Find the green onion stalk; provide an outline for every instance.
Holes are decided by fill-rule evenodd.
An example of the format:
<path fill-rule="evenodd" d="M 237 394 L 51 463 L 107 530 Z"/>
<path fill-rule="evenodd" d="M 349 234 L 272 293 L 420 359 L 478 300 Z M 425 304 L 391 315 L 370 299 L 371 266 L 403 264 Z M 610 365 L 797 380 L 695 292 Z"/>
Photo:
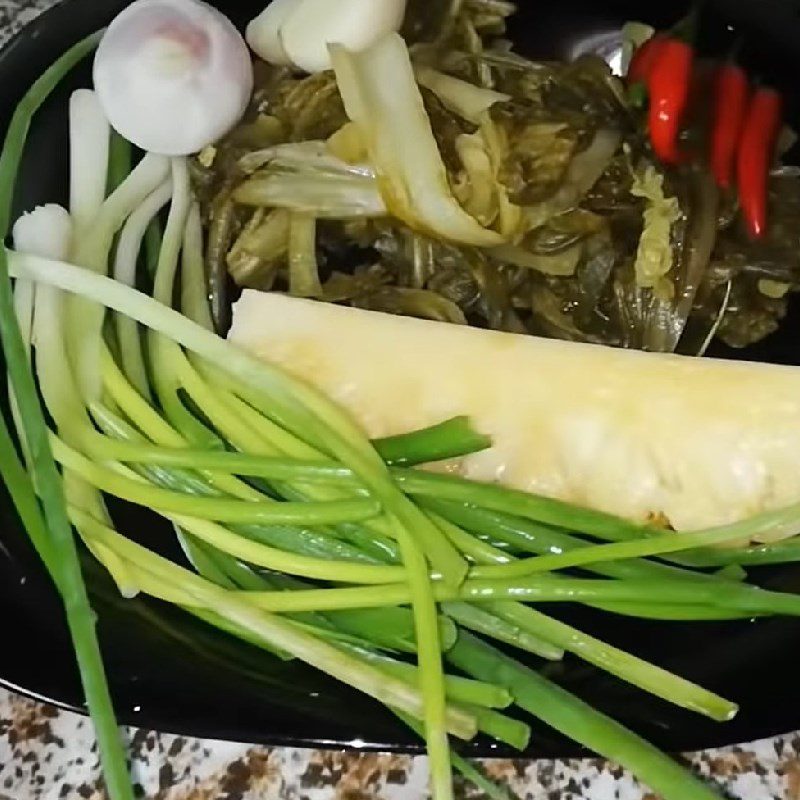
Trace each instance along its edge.
<path fill-rule="evenodd" d="M 89 532 L 89 536 L 104 544 L 129 563 L 139 577 L 141 591 L 169 602 L 204 608 L 249 631 L 251 635 L 285 651 L 388 705 L 403 708 L 415 718 L 422 718 L 424 701 L 422 692 L 405 681 L 392 678 L 382 671 L 351 657 L 341 649 L 326 643 L 271 614 L 258 609 L 196 575 L 151 552 L 74 508 L 70 513 Z M 445 728 L 460 738 L 469 739 L 475 735 L 477 728 L 473 716 L 453 708 L 445 709 Z"/>
<path fill-rule="evenodd" d="M 453 752 L 451 757 L 453 765 L 457 771 L 487 797 L 491 800 L 517 800 L 510 791 L 484 776 L 477 766 Z M 423 732 L 416 720 L 397 709 L 391 709 L 400 720 L 419 736 L 423 738 Z"/>
<path fill-rule="evenodd" d="M 92 411 L 97 425 L 110 437 L 104 442 L 102 450 L 106 457 L 125 456 L 126 450 L 144 447 L 144 455 L 153 454 L 153 458 L 144 458 L 150 466 L 140 466 L 134 461 L 134 468 L 156 485 L 186 493 L 204 496 L 221 496 L 216 487 L 222 486 L 222 472 L 210 478 L 201 470 L 199 474 L 173 468 L 174 463 L 192 463 L 183 461 L 184 454 L 189 451 L 172 448 L 168 450 L 141 444 L 147 440 L 127 423 L 104 407 L 95 406 Z M 258 542 L 297 554 L 337 561 L 359 561 L 365 563 L 384 563 L 385 553 L 367 553 L 362 542 L 353 545 L 331 535 L 331 529 L 317 527 L 310 529 L 282 526 L 240 526 L 231 526 L 232 532 Z M 235 496 L 247 498 L 263 501 L 269 498 L 253 490 L 246 483 L 238 482 L 236 488 Z M 226 454 L 213 451 L 209 466 L 214 467 Z M 158 453 L 166 453 L 169 457 L 165 459 L 157 458 Z M 293 462 L 284 460 L 283 463 L 290 467 Z M 168 468 L 161 468 L 158 464 L 166 464 Z M 142 454 L 134 453 L 139 461 Z M 149 406 L 145 406 L 149 413 L 153 413 Z M 398 563 L 393 556 L 390 563 Z M 239 491 L 239 486 L 247 492 Z M 331 570 L 333 565 L 325 565 Z M 147 427 L 146 422 L 139 425 Z"/>
<path fill-rule="evenodd" d="M 132 292 L 96 276 L 71 275 L 72 268 L 66 265 L 59 265 L 49 272 L 50 280 L 56 279 L 65 286 L 75 288 L 75 278 L 80 278 L 81 291 L 86 291 L 90 282 L 104 289 L 97 294 L 113 306 L 118 305 L 122 313 L 132 313 L 144 323 L 163 330 L 199 350 L 201 355 L 207 356 L 208 352 L 216 353 L 219 340 L 205 342 L 199 333 L 192 329 L 187 329 L 188 321 L 161 307 L 152 307 L 150 299 Z M 512 577 L 522 564 L 524 575 L 530 571 L 530 563 L 538 560 L 532 559 L 513 564 L 479 568 L 474 572 L 479 575 L 483 569 L 488 577 L 508 576 L 505 571 L 513 570 Z M 675 545 L 663 542 L 664 537 L 636 542 L 622 542 L 621 547 L 636 549 L 642 545 L 647 549 L 659 551 L 664 545 L 668 548 Z M 31 257 L 19 255 L 14 257 L 14 262 L 31 263 L 34 267 L 32 278 L 39 279 L 35 267 L 42 261 Z M 741 529 L 732 530 L 726 529 L 721 536 L 717 530 L 710 535 L 720 540 L 732 536 L 741 536 Z M 241 357 L 249 364 L 249 358 L 246 354 L 229 352 L 229 360 Z M 756 527 L 766 524 L 762 519 L 750 524 Z M 428 476 L 421 479 L 415 475 L 413 480 L 421 484 Z M 401 473 L 401 479 L 408 481 L 412 479 Z M 616 557 L 624 557 L 624 553 L 616 553 Z M 573 558 L 578 554 L 564 554 Z M 199 348 L 197 338 L 202 339 Z M 97 291 L 93 286 L 92 295 Z M 641 552 L 633 552 L 638 556 Z M 440 476 L 430 476 L 436 479 Z"/>
<path fill-rule="evenodd" d="M 449 501 L 420 498 L 425 507 L 435 510 L 452 522 L 477 536 L 491 536 L 495 541 L 520 553 L 546 554 L 567 552 L 593 547 L 592 543 L 551 526 L 503 513 Z M 758 614 L 760 599 L 752 606 L 745 604 L 739 608 L 729 605 L 698 605 L 686 603 L 676 605 L 661 598 L 662 602 L 654 603 L 644 601 L 633 603 L 600 599 L 587 604 L 614 613 L 657 619 L 703 620 L 744 618 Z M 639 558 L 618 561 L 603 561 L 583 565 L 582 569 L 604 576 L 628 582 L 652 582 L 677 581 L 710 584 L 724 589 L 729 582 L 721 577 Z M 483 563 L 504 563 L 498 557 L 505 552 L 489 547 L 496 558 Z M 513 560 L 506 557 L 505 563 Z"/>
<path fill-rule="evenodd" d="M 184 388 L 227 440 L 239 449 L 266 456 L 284 455 L 299 458 L 320 458 L 324 454 L 284 430 L 234 394 L 237 387 L 233 385 L 226 387 L 230 382 L 224 374 L 203 364 L 186 360 L 181 364 L 180 373 Z M 457 585 L 466 574 L 467 563 L 437 527 L 414 504 L 407 504 L 420 518 L 425 517 L 421 524 L 433 529 L 433 533 L 421 538 L 421 547 L 436 572 L 447 582 Z M 359 489 L 358 484 L 343 488 L 296 484 L 290 485 L 284 482 L 273 482 L 271 486 L 286 499 L 307 500 L 325 500 L 348 495 Z M 388 518 L 368 521 L 364 526 L 371 534 L 382 538 L 393 537 L 393 525 Z M 212 392 L 209 384 L 216 386 Z"/>
<path fill-rule="evenodd" d="M 433 589 L 438 602 L 475 605 L 515 599 L 524 603 L 579 603 L 590 604 L 624 602 L 634 604 L 644 603 L 693 606 L 699 604 L 737 610 L 747 617 L 757 614 L 800 616 L 800 596 L 789 593 L 773 592 L 742 584 L 693 583 L 688 581 L 618 580 L 599 580 L 549 574 L 511 579 L 469 579 L 456 590 L 436 582 Z M 277 613 L 313 610 L 331 610 L 355 608 L 380 608 L 389 605 L 402 605 L 410 602 L 409 588 L 403 583 L 285 592 L 249 592 L 251 599 L 261 607 Z"/>
<path fill-rule="evenodd" d="M 602 714 L 535 671 L 527 668 L 473 636 L 463 633 L 456 644 L 448 653 L 448 661 L 477 679 L 500 684 L 510 691 L 518 705 L 551 727 L 615 763 L 633 769 L 639 778 L 667 800 L 721 800 L 721 796 L 666 755 L 613 720 Z"/>
<path fill-rule="evenodd" d="M 212 333 L 154 299 L 141 296 L 155 316 L 178 323 L 179 336 L 170 326 L 148 325 L 148 321 L 131 314 L 137 321 L 210 361 L 261 393 L 268 416 L 301 438 L 309 439 L 314 446 L 331 447 L 330 454 L 350 465 L 383 506 L 393 524 L 414 596 L 413 606 L 416 619 L 421 688 L 426 699 L 424 706 L 427 741 L 432 768 L 432 784 L 436 796 L 445 800 L 452 796 L 449 765 L 449 749 L 446 736 L 444 680 L 434 601 L 428 576 L 428 565 L 416 542 L 428 549 L 438 543 L 436 552 L 448 554 L 447 562 L 439 565 L 443 579 L 459 581 L 467 567 L 455 549 L 448 551 L 449 544 L 425 515 L 395 488 L 380 457 L 352 422 L 322 395 L 232 347 Z M 104 297 L 95 299 L 79 293 L 86 303 L 81 306 L 87 313 L 87 322 L 79 327 L 88 341 L 98 336 L 95 315 L 90 304 L 98 302 L 120 313 L 128 313 L 124 307 L 116 307 Z M 133 292 L 129 288 L 100 274 L 69 266 L 84 279 L 96 280 L 115 291 Z M 81 378 L 81 389 L 88 400 L 96 395 L 92 368 Z M 84 343 L 74 351 L 86 359 L 94 356 L 94 347 Z"/>
<path fill-rule="evenodd" d="M 434 566 L 446 582 L 461 582 L 467 565 L 425 515 L 395 488 L 380 457 L 349 418 L 322 395 L 274 370 L 258 367 L 265 381 L 261 386 L 267 415 L 277 412 L 272 421 L 303 439 L 310 436 L 310 444 L 332 443 L 332 455 L 351 465 L 382 505 L 394 527 L 412 594 L 412 606 L 416 618 L 420 685 L 425 696 L 424 717 L 434 795 L 442 800 L 452 797 L 448 744 L 445 729 L 445 690 L 434 600 L 428 576 L 428 565 L 423 552 L 429 552 Z M 154 330 L 151 334 L 151 355 L 161 385 L 156 384 L 159 397 L 172 421 L 181 424 L 184 408 L 177 397 L 178 377 L 172 368 L 180 359 L 178 343 Z M 170 249 L 175 238 L 174 230 L 185 231 L 187 209 L 173 201 L 155 281 L 154 299 L 169 304 L 179 248 Z M 175 163 L 173 167 L 174 190 L 188 191 L 188 175 Z M 220 341 L 204 327 L 184 318 L 194 329 L 195 334 L 215 343 Z M 230 364 L 211 358 L 212 363 L 228 371 Z M 208 358 L 207 354 L 189 346 L 200 358 Z"/>
<path fill-rule="evenodd" d="M 25 478 L 4 423 L 0 429 L 0 469 L 28 532 L 62 597 L 88 708 L 94 723 L 107 789 L 112 800 L 132 800 L 133 795 L 120 734 L 117 726 L 95 630 L 95 624 L 82 576 L 76 546 L 68 517 L 61 479 L 50 449 L 48 432 L 26 350 L 15 315 L 6 254 L 0 251 L 0 330 L 9 378 L 19 405 L 19 419 L 30 458 L 30 468 L 41 505 L 35 501 L 33 485 Z M 66 74 L 96 47 L 99 36 L 93 35 L 74 46 L 60 58 L 33 84 L 15 110 L 6 135 L 0 160 L 0 233 L 4 240 L 9 230 L 13 191 L 27 134 L 33 115 Z"/>

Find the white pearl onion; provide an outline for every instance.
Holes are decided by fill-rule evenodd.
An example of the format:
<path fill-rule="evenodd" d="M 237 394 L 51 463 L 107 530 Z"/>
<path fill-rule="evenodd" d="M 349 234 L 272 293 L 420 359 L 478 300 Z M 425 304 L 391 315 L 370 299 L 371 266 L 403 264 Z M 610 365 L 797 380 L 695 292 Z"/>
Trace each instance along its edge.
<path fill-rule="evenodd" d="M 249 24 L 246 33 L 248 45 L 264 60 L 277 65 L 292 65 L 312 74 L 332 67 L 328 44 L 340 44 L 353 51 L 364 50 L 389 33 L 399 30 L 404 17 L 406 0 L 292 0 L 273 0 L 262 13 Z"/>
<path fill-rule="evenodd" d="M 111 125 L 124 137 L 143 150 L 170 156 L 189 155 L 215 142 L 231 129 L 241 118 L 251 97 L 253 82 L 252 65 L 246 44 L 231 22 L 217 10 L 199 0 L 136 0 L 114 19 L 99 45 L 94 64 L 95 89 Z"/>

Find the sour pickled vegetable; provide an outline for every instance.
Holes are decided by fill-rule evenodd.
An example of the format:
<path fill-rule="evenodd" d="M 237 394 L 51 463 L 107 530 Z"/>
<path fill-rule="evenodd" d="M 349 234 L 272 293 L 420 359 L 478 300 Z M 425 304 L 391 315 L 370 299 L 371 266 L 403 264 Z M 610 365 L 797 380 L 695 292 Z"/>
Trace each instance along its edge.
<path fill-rule="evenodd" d="M 769 181 L 767 231 L 757 242 L 748 236 L 738 209 L 715 189 L 710 166 L 701 159 L 668 168 L 653 154 L 644 111 L 601 58 L 587 54 L 570 63 L 533 61 L 509 48 L 507 25 L 515 5 L 494 0 L 460 3 L 409 1 L 400 37 L 388 23 L 391 2 L 375 4 L 373 36 L 329 32 L 332 45 L 308 60 L 291 54 L 290 26 L 309 0 L 280 0 L 252 23 L 247 37 L 258 55 L 254 96 L 243 122 L 217 145 L 201 153 L 193 169 L 209 232 L 208 268 L 217 283 L 226 269 L 235 285 L 301 295 L 313 284 L 317 300 L 517 333 L 654 351 L 700 354 L 715 337 L 736 348 L 756 342 L 777 328 L 800 277 L 793 240 L 800 221 L 800 175 L 779 170 Z M 297 256 L 288 245 L 286 213 L 316 218 L 315 259 L 304 258 L 311 270 L 304 285 L 290 279 Z M 219 326 L 227 328 L 231 295 L 220 302 Z M 329 18 L 321 15 L 314 31 L 322 37 Z M 687 114 L 688 137 L 701 135 Z M 642 38 L 652 29 L 626 25 Z"/>

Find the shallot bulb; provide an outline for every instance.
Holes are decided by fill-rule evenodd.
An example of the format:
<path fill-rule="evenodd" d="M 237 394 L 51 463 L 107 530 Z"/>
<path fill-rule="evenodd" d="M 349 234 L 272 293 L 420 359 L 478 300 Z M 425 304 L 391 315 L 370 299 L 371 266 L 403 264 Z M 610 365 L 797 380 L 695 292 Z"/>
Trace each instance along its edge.
<path fill-rule="evenodd" d="M 340 44 L 353 51 L 366 49 L 389 33 L 398 31 L 404 19 L 406 0 L 274 0 L 247 26 L 246 37 L 248 43 L 255 53 L 269 63 L 285 66 L 294 66 L 311 74 L 330 69 L 332 64 L 328 44 Z"/>
<path fill-rule="evenodd" d="M 118 133 L 143 150 L 170 156 L 188 155 L 216 142 L 240 120 L 251 97 L 253 82 L 252 64 L 246 44 L 232 23 L 218 11 L 200 0 L 136 0 L 113 20 L 99 45 L 94 64 L 95 89 L 110 123 Z"/>

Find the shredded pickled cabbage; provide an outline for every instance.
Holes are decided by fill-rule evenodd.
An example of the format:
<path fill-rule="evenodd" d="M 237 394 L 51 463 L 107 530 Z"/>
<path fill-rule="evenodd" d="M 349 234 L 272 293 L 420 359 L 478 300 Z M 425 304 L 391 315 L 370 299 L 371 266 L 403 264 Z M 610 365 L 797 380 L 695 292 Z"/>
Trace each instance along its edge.
<path fill-rule="evenodd" d="M 338 86 L 348 115 L 358 126 L 367 147 L 370 162 L 378 173 L 382 194 L 389 210 L 413 227 L 455 242 L 479 246 L 499 245 L 503 240 L 496 232 L 486 229 L 461 207 L 451 192 L 445 167 L 416 80 L 406 44 L 398 34 L 391 34 L 364 52 L 351 53 L 338 44 L 330 46 Z"/>
<path fill-rule="evenodd" d="M 645 198 L 646 208 L 643 214 L 643 230 L 639 242 L 635 264 L 636 284 L 643 288 L 652 288 L 657 295 L 667 298 L 673 297 L 675 287 L 668 277 L 673 265 L 673 252 L 671 242 L 672 225 L 681 218 L 680 205 L 676 197 L 666 197 L 664 190 L 664 176 L 652 165 L 648 165 L 643 169 L 635 170 L 631 192 L 634 196 Z"/>

